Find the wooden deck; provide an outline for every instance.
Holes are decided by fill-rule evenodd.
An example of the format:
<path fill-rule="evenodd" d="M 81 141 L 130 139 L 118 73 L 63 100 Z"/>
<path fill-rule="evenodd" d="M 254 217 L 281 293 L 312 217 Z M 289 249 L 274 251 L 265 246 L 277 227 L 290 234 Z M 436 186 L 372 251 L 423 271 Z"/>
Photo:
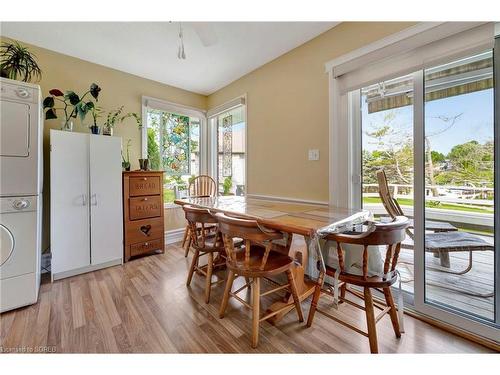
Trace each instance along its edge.
<path fill-rule="evenodd" d="M 253 350 L 250 345 L 251 313 L 239 303 L 231 301 L 224 319 L 218 319 L 218 310 L 224 287 L 214 287 L 210 304 L 204 304 L 204 278 L 195 275 L 191 287 L 186 287 L 185 283 L 190 257 L 184 258 L 182 248 L 169 244 L 165 253 L 141 258 L 122 265 L 50 283 L 44 281 L 37 304 L 0 315 L 0 346 L 4 352 L 28 347 L 45 346 L 56 352 L 89 353 L 127 352 L 152 353 L 369 353 L 369 345 L 366 338 L 318 314 L 311 329 L 299 323 L 294 313 L 289 314 L 275 326 L 267 322 L 262 323 L 259 347 Z M 488 349 L 407 316 L 405 320 L 406 333 L 400 339 L 396 339 L 389 319 L 383 318 L 377 326 L 380 353 L 399 353 L 488 352 Z M 345 303 L 335 313 L 365 328 L 363 312 Z M 264 306 L 268 306 L 276 296 L 264 297 Z M 326 298 L 319 302 L 325 309 L 332 304 Z M 310 301 L 303 301 L 304 314 L 308 313 Z M 250 296 L 242 293 L 243 299 Z M 242 284 L 238 278 L 235 283 Z"/>
<path fill-rule="evenodd" d="M 466 293 L 471 292 L 479 294 L 485 294 L 493 292 L 494 288 L 494 253 L 491 251 L 479 251 L 473 253 L 473 267 L 469 272 L 463 275 L 454 275 L 441 272 L 434 270 L 426 270 L 426 277 L 427 283 L 426 294 L 427 298 L 432 301 L 445 304 L 452 307 L 490 320 L 494 320 L 494 297 L 486 297 L 472 296 Z M 400 258 L 400 262 L 406 262 L 412 264 L 408 266 L 402 264 L 398 267 L 403 278 L 411 281 L 413 272 L 413 251 L 404 249 L 401 253 Z M 468 264 L 468 253 L 450 253 L 450 260 L 452 269 L 457 270 L 466 268 Z M 428 253 L 426 256 L 426 264 L 439 269 L 439 259 Z M 409 292 L 413 293 L 414 283 L 410 281 L 403 284 L 403 289 Z M 464 290 L 463 292 L 446 289 L 448 287 Z"/>

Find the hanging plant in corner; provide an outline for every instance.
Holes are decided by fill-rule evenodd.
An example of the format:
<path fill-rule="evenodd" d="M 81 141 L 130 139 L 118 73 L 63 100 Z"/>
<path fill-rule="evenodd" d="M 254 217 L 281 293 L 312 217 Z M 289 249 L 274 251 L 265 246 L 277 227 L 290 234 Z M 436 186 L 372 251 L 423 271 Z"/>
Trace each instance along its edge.
<path fill-rule="evenodd" d="M 0 73 L 1 77 L 28 82 L 32 81 L 33 78 L 36 82 L 40 81 L 42 73 L 40 68 L 37 63 L 35 55 L 30 52 L 27 47 L 24 46 L 17 42 L 10 43 L 4 42 L 0 48 Z"/>
<path fill-rule="evenodd" d="M 79 117 L 82 122 L 86 118 L 87 113 L 95 108 L 95 103 L 91 100 L 86 100 L 87 96 L 89 95 L 94 98 L 97 103 L 99 94 L 101 88 L 97 84 L 92 83 L 88 91 L 86 91 L 81 97 L 73 91 L 67 91 L 64 93 L 58 89 L 51 89 L 49 92 L 50 96 L 46 97 L 43 102 L 43 107 L 45 111 L 45 120 L 58 119 L 58 111 L 64 113 L 64 119 L 61 130 L 65 130 L 72 131 L 73 127 L 72 119 Z M 56 106 L 56 102 L 59 106 Z"/>

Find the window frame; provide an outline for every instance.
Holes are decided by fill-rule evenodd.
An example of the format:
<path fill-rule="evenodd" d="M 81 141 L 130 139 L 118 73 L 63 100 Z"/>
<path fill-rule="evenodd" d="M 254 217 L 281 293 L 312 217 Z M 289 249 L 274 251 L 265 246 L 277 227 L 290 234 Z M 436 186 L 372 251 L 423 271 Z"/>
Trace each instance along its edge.
<path fill-rule="evenodd" d="M 148 109 L 158 110 L 173 113 L 191 118 L 195 117 L 200 119 L 200 130 L 199 151 L 200 163 L 199 168 L 200 174 L 207 174 L 208 157 L 207 121 L 206 111 L 201 109 L 171 102 L 146 96 L 142 96 L 142 119 L 143 125 L 141 129 L 141 152 L 142 158 L 147 158 L 147 128 L 148 130 L 147 115 Z M 174 203 L 164 203 L 164 208 L 174 208 L 178 206 Z"/>
<path fill-rule="evenodd" d="M 456 327 L 462 330 L 493 341 L 498 336 L 500 308 L 495 307 L 495 323 L 474 318 L 469 314 L 463 314 L 456 310 L 439 305 L 425 299 L 424 236 L 425 202 L 424 185 L 419 183 L 424 180 L 424 156 L 422 147 L 424 134 L 424 71 L 426 67 L 472 55 L 491 48 L 493 34 L 490 41 L 485 44 L 482 38 L 475 44 L 466 45 L 463 50 L 454 50 L 441 54 L 439 62 L 429 63 L 404 74 L 413 74 L 413 94 L 416 99 L 414 103 L 414 145 L 420 145 L 414 148 L 414 163 L 415 167 L 414 186 L 415 253 L 415 280 L 413 305 L 411 309 L 436 321 Z M 326 65 L 329 82 L 329 143 L 330 173 L 329 177 L 330 203 L 336 206 L 354 208 L 360 203 L 356 190 L 360 185 L 358 181 L 362 173 L 361 166 L 357 159 L 362 151 L 361 139 L 357 127 L 359 123 L 359 109 L 351 103 L 358 103 L 358 97 L 352 94 L 357 88 L 345 92 L 341 90 L 339 79 L 343 76 L 335 74 L 335 62 Z M 499 272 L 500 268 L 500 257 L 495 257 L 495 275 L 496 307 L 500 304 Z M 495 163 L 495 199 L 498 199 L 497 191 L 500 187 L 497 180 L 500 173 L 500 165 Z M 495 137 L 495 162 L 498 157 L 498 137 Z M 495 239 L 500 238 L 500 228 L 495 224 Z M 391 77 L 387 75 L 382 75 L 378 82 Z M 348 158 L 337 158 L 338 154 L 348 155 Z M 398 76 L 402 72 L 396 71 L 393 76 Z M 495 122 L 495 132 L 498 132 L 498 126 Z M 500 36 L 498 36 L 497 44 L 500 44 Z M 493 69 L 499 69 L 496 63 Z M 348 181 L 341 184 L 337 181 Z M 498 83 L 494 88 L 498 91 Z M 373 83 L 369 80 L 365 84 Z"/>
<path fill-rule="evenodd" d="M 219 115 L 241 106 L 244 110 L 245 132 L 244 131 L 245 137 L 244 143 L 245 151 L 245 196 L 248 195 L 248 167 L 249 163 L 248 140 L 248 115 L 247 94 L 245 93 L 230 100 L 208 111 L 207 118 L 209 138 L 208 149 L 208 158 L 209 162 L 208 169 L 209 174 L 216 182 L 218 192 L 219 187 L 218 174 L 218 121 L 217 119 Z"/>

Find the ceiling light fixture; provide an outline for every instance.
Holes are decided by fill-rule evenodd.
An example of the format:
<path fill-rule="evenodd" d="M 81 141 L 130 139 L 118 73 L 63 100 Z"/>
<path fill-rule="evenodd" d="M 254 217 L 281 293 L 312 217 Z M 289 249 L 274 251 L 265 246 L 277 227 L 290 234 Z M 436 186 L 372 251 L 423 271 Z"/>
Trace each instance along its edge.
<path fill-rule="evenodd" d="M 182 23 L 179 23 L 179 44 L 177 56 L 179 60 L 184 60 L 186 59 L 185 48 L 184 50 L 183 32 Z"/>

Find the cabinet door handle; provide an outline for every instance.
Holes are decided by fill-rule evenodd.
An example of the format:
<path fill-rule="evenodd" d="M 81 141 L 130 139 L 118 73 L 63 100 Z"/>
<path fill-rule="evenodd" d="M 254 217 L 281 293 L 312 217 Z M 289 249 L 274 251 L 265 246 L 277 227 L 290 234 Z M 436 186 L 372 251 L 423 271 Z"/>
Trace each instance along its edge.
<path fill-rule="evenodd" d="M 87 198 L 86 194 L 82 194 L 82 205 L 85 206 L 87 205 Z"/>
<path fill-rule="evenodd" d="M 96 206 L 98 205 L 97 199 L 97 195 L 96 194 L 92 194 L 91 199 L 91 205 Z"/>

